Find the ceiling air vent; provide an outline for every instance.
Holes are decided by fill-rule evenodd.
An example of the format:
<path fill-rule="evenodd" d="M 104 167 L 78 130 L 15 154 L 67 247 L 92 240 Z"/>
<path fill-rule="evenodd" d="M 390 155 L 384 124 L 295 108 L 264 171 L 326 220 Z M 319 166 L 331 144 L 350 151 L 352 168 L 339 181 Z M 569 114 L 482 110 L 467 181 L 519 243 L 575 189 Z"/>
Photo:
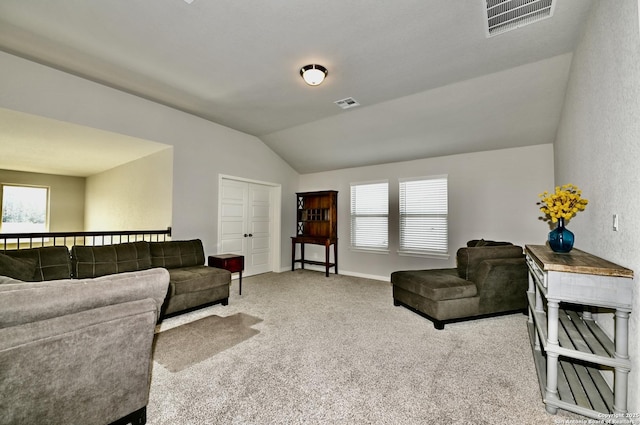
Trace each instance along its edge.
<path fill-rule="evenodd" d="M 343 99 L 333 102 L 337 105 L 343 109 L 347 109 L 355 107 L 360 105 L 356 100 L 351 97 L 350 97 Z"/>
<path fill-rule="evenodd" d="M 501 33 L 521 27 L 552 16 L 554 11 L 556 0 L 482 0 L 486 5 L 487 29 L 487 37 L 493 36 Z"/>

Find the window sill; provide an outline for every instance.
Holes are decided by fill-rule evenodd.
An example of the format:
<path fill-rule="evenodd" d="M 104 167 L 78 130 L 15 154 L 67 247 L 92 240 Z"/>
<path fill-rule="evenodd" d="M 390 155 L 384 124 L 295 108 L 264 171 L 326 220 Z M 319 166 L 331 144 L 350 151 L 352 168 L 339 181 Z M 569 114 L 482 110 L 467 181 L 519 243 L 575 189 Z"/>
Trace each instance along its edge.
<path fill-rule="evenodd" d="M 397 252 L 399 256 L 408 256 L 415 257 L 428 258 L 441 259 L 446 260 L 450 258 L 450 256 L 447 252 L 446 254 L 440 253 L 420 251 L 409 251 L 399 250 Z"/>
<path fill-rule="evenodd" d="M 388 249 L 366 248 L 355 247 L 351 246 L 350 249 L 353 252 L 369 253 L 374 254 L 384 254 L 388 255 L 389 254 L 389 250 Z"/>

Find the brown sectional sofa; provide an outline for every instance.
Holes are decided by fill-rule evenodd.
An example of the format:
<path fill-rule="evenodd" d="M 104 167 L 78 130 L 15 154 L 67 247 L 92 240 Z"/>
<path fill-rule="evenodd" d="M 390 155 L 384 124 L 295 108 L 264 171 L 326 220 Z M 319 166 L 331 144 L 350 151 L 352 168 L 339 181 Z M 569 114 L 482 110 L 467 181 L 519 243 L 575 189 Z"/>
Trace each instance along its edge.
<path fill-rule="evenodd" d="M 0 274 L 24 281 L 42 281 L 73 278 L 77 279 L 90 278 L 119 273 L 144 270 L 161 266 L 169 271 L 170 283 L 167 296 L 162 307 L 162 317 L 216 303 L 228 305 L 231 272 L 205 265 L 205 257 L 201 239 L 181 241 L 148 242 L 142 241 L 100 246 L 72 246 L 70 253 L 66 246 L 57 246 L 5 251 L 0 253 Z"/>
<path fill-rule="evenodd" d="M 391 274 L 394 306 L 402 305 L 432 321 L 436 329 L 443 329 L 446 323 L 519 311 L 526 312 L 527 305 L 526 292 L 528 288 L 528 275 L 522 247 L 510 243 L 480 240 L 472 240 L 467 243 L 467 247 L 460 248 L 457 252 L 457 268 L 396 271 Z"/>
<path fill-rule="evenodd" d="M 35 282 L 25 282 L 0 275 L 0 425 L 29 424 L 144 424 L 149 396 L 152 344 L 156 325 L 169 283 L 169 274 L 166 269 L 157 268 L 140 271 L 113 274 L 91 279 L 58 279 Z M 45 249 L 45 254 L 64 253 L 65 248 Z M 39 268 L 49 276 L 56 268 L 49 265 Z M 31 259 L 17 262 L 35 265 L 35 260 Z M 43 255 L 44 265 L 50 257 Z M 70 268 L 62 264 L 61 271 Z"/>
<path fill-rule="evenodd" d="M 26 249 L 0 251 L 0 425 L 31 423 L 62 424 L 145 424 L 149 392 L 153 338 L 156 325 L 162 317 L 216 303 L 228 304 L 231 273 L 227 270 L 206 266 L 202 242 L 196 239 L 187 241 L 135 242 L 101 246 L 54 246 Z"/>

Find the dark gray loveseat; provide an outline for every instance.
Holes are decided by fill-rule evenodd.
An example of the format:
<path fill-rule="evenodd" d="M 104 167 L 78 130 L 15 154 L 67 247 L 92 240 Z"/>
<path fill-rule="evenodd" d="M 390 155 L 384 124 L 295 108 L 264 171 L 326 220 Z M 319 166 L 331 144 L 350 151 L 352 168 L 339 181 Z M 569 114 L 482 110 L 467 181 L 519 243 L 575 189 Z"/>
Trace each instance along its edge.
<path fill-rule="evenodd" d="M 66 246 L 56 246 L 4 251 L 0 253 L 0 274 L 25 281 L 45 281 L 54 279 L 91 278 L 118 273 L 144 270 L 156 267 L 168 269 L 170 276 L 170 283 L 166 298 L 162 308 L 162 317 L 199 307 L 216 303 L 228 304 L 229 290 L 232 275 L 229 271 L 205 265 L 205 257 L 201 240 L 151 242 L 142 241 L 100 246 L 72 246 L 70 253 Z M 3 255 L 19 260 L 13 262 Z"/>
<path fill-rule="evenodd" d="M 461 248 L 457 251 L 457 268 L 397 271 L 391 274 L 394 305 L 402 305 L 432 320 L 436 329 L 443 329 L 445 323 L 490 315 L 500 314 L 517 311 L 525 311 L 527 304 L 526 293 L 528 286 L 527 268 L 522 248 L 507 242 L 499 242 L 479 240 L 472 240 L 467 243 L 467 247 Z"/>

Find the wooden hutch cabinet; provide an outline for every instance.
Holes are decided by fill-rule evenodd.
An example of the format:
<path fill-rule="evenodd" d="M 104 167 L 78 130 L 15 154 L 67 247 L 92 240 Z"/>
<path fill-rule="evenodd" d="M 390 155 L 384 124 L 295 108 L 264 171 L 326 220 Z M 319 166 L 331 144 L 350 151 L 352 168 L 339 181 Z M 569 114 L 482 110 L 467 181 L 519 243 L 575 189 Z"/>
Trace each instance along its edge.
<path fill-rule="evenodd" d="M 330 268 L 333 267 L 336 274 L 338 273 L 337 202 L 338 191 L 329 190 L 316 192 L 301 192 L 296 194 L 297 200 L 297 214 L 296 236 L 292 237 L 292 272 L 295 268 L 295 263 L 300 263 L 302 269 L 307 264 L 320 265 L 325 267 L 325 274 L 328 278 Z M 325 262 L 305 260 L 305 244 L 323 245 L 325 249 Z M 295 258 L 297 244 L 300 244 L 300 259 Z M 330 262 L 330 248 L 333 244 L 333 262 Z"/>

